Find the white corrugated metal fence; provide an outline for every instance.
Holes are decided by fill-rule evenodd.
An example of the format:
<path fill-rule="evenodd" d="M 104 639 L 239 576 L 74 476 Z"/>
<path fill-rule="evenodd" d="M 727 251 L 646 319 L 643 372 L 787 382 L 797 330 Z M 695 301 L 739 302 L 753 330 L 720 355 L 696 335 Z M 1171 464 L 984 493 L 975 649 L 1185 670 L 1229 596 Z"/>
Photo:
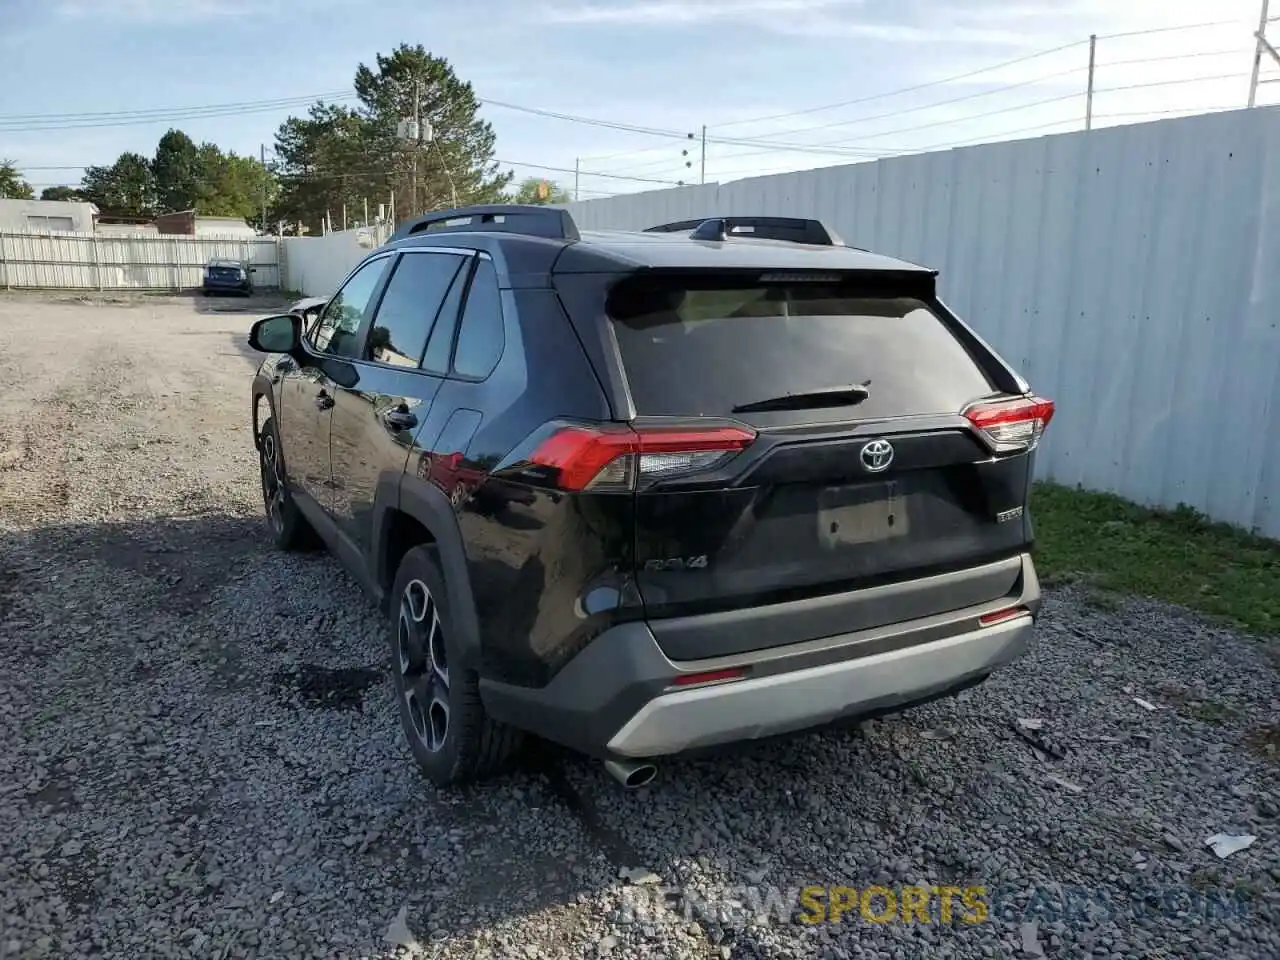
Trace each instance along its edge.
<path fill-rule="evenodd" d="M 109 290 L 180 290 L 200 287 L 206 262 L 217 257 L 249 262 L 255 268 L 254 285 L 260 288 L 280 287 L 279 240 L 271 237 L 252 239 L 152 235 L 110 236 L 87 233 L 52 233 L 0 233 L 0 290 L 30 288 Z"/>
<path fill-rule="evenodd" d="M 868 163 L 568 204 L 582 229 L 632 229 L 714 214 L 813 216 L 831 225 L 846 242 L 937 268 L 943 298 L 1042 392 L 1056 401 L 1058 411 L 1038 458 L 1039 473 L 1058 482 L 1112 492 L 1151 505 L 1189 504 L 1213 517 L 1280 538 L 1280 106 L 1228 112 L 875 161 Z"/>

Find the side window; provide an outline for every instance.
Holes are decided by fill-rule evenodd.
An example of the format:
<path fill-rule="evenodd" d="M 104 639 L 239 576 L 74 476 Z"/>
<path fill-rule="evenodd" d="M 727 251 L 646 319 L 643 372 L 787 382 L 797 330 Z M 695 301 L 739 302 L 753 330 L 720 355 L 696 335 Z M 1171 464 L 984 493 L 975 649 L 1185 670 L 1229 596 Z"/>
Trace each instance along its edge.
<path fill-rule="evenodd" d="M 336 356 L 353 358 L 358 355 L 357 333 L 374 294 L 391 258 L 383 257 L 367 263 L 356 271 L 325 307 L 310 341 L 318 352 Z"/>
<path fill-rule="evenodd" d="M 442 307 L 439 312 L 437 321 L 431 333 L 422 364 L 422 370 L 443 375 L 449 373 L 449 363 L 463 297 L 471 270 L 469 262 L 457 273 Z"/>
<path fill-rule="evenodd" d="M 491 261 L 482 258 L 478 263 L 468 293 L 462 317 L 453 364 L 454 373 L 464 377 L 482 379 L 487 378 L 499 362 L 504 346 L 504 329 L 496 271 Z"/>
<path fill-rule="evenodd" d="M 401 256 L 388 283 L 370 330 L 364 358 L 384 363 L 417 368 L 438 312 L 450 289 L 451 284 L 465 260 L 464 256 L 442 253 L 406 253 Z"/>

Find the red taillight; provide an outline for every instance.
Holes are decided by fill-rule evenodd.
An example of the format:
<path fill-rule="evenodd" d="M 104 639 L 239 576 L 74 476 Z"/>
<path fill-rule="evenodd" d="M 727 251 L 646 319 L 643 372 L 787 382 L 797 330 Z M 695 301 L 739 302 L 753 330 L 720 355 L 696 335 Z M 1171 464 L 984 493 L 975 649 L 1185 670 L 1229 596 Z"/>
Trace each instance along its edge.
<path fill-rule="evenodd" d="M 1016 606 L 999 610 L 980 616 L 979 621 L 981 625 L 987 626 L 1030 614 L 1029 609 L 1023 606 Z"/>
<path fill-rule="evenodd" d="M 1000 453 L 1029 450 L 1035 447 L 1053 416 L 1055 408 L 1052 401 L 1037 397 L 1031 397 L 999 402 L 977 404 L 965 410 L 964 415 L 978 430 L 993 452 Z"/>
<path fill-rule="evenodd" d="M 567 490 L 631 491 L 641 483 L 711 469 L 747 447 L 755 438 L 755 433 L 747 428 L 728 426 L 701 429 L 694 427 L 634 427 L 619 423 L 595 426 L 563 426 L 540 443 L 528 459 L 531 463 L 558 470 L 558 486 Z"/>
<path fill-rule="evenodd" d="M 726 668 L 720 670 L 697 673 L 682 674 L 675 677 L 672 683 L 677 686 L 690 686 L 716 683 L 745 678 L 746 671 L 742 668 Z"/>

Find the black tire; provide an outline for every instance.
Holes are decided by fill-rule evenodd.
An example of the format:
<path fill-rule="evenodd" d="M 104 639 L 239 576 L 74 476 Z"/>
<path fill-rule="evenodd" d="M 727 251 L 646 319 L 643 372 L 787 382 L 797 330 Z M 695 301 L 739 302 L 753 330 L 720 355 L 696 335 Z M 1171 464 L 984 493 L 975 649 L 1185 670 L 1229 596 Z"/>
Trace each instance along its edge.
<path fill-rule="evenodd" d="M 523 739 L 522 732 L 489 719 L 480 700 L 478 675 L 460 662 L 454 629 L 434 548 L 422 545 L 407 552 L 399 567 L 391 595 L 390 656 L 398 716 L 413 758 L 427 778 L 441 788 L 481 779 L 501 770 L 517 753 Z"/>
<path fill-rule="evenodd" d="M 320 541 L 314 530 L 302 514 L 289 492 L 286 480 L 287 475 L 273 418 L 268 417 L 262 425 L 259 436 L 260 474 L 267 524 L 273 540 L 281 550 L 298 551 L 314 549 Z"/>

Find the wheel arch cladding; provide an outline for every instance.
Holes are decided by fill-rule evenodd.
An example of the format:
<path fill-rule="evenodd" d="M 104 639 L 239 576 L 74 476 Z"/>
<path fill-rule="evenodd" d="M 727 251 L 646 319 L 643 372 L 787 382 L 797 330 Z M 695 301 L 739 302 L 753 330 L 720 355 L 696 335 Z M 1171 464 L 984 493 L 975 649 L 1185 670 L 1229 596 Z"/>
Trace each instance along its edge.
<path fill-rule="evenodd" d="M 464 658 L 470 666 L 480 662 L 480 638 L 465 549 L 453 504 L 437 487 L 413 475 L 403 475 L 397 478 L 385 477 L 379 480 L 374 517 L 376 572 L 377 583 L 385 592 L 385 601 L 388 611 L 396 601 L 390 594 L 399 564 L 409 550 L 421 545 L 433 546 L 444 582 L 452 628 Z"/>

